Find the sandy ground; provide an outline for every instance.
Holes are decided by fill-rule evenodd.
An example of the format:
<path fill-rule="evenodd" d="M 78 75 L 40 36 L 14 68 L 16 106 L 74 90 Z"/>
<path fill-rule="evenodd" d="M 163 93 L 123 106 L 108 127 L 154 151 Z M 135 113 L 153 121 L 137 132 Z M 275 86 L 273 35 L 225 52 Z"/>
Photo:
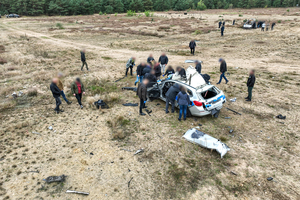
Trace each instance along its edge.
<path fill-rule="evenodd" d="M 237 10 L 209 10 L 202 12 L 191 11 L 186 15 L 180 12 L 155 13 L 153 17 L 114 15 L 71 16 L 65 17 L 23 17 L 19 19 L 0 18 L 0 45 L 5 46 L 5 52 L 0 51 L 0 58 L 6 59 L 7 63 L 0 66 L 0 117 L 1 121 L 0 136 L 0 199 L 300 199 L 299 130 L 300 85 L 299 62 L 299 52 L 300 28 L 298 8 L 282 9 L 269 9 Z M 177 122 L 178 113 L 165 115 L 163 102 L 157 99 L 146 104 L 153 111 L 151 116 L 139 117 L 137 107 L 125 107 L 121 105 L 126 102 L 137 103 L 138 99 L 133 92 L 120 90 L 125 86 L 133 86 L 135 78 L 129 77 L 115 83 L 114 81 L 124 76 L 125 64 L 129 57 L 135 56 L 138 63 L 146 60 L 151 52 L 157 60 L 161 52 L 166 52 L 173 67 L 180 66 L 188 67 L 183 60 L 190 59 L 203 60 L 202 71 L 210 75 L 213 85 L 218 81 L 219 70 L 218 58 L 223 57 L 227 61 L 229 83 L 217 86 L 223 90 L 228 100 L 236 96 L 237 102 L 227 103 L 221 111 L 219 118 L 215 119 L 210 116 L 200 118 L 192 117 L 184 122 Z M 182 136 L 185 131 L 200 124 L 202 131 L 223 141 L 232 149 L 222 160 L 218 154 L 185 141 Z M 58 114 L 53 113 L 54 101 L 49 90 L 50 81 L 59 71 L 64 73 L 65 94 L 74 103 L 70 106 L 63 102 L 64 113 Z M 75 99 L 70 93 L 70 83 L 77 77 L 81 77 L 87 89 L 87 93 L 83 101 L 85 109 L 80 110 Z M 276 23 L 274 31 L 263 32 L 259 29 L 247 30 L 241 28 L 243 19 L 254 18 Z M 247 94 L 246 84 L 249 69 L 256 69 L 256 82 L 252 103 L 243 101 Z M 86 48 L 87 62 L 91 71 L 80 71 L 81 64 L 79 50 Z M 99 98 L 104 99 L 111 108 L 107 110 L 97 110 L 90 104 Z M 46 184 L 44 180 L 47 176 L 67 175 L 66 182 Z M 195 57 L 189 54 L 188 44 L 191 39 L 198 40 Z M 226 20 L 225 36 L 221 37 L 216 23 L 221 19 Z M 88 192 L 88 196 L 64 193 L 67 189 Z M 15 99 L 10 96 L 14 92 L 22 91 L 23 95 Z M 287 120 L 279 120 L 274 117 L 279 114 L 286 115 Z M 243 115 L 236 115 L 224 108 L 232 108 Z M 133 155 L 140 147 L 146 150 L 141 154 Z M 237 21 L 235 26 L 230 25 L 233 19 Z M 57 28 L 57 23 L 62 24 L 63 29 Z M 273 181 L 267 181 L 267 177 L 272 177 Z M 55 130 L 48 130 L 50 125 Z M 37 96 L 31 93 L 36 90 Z"/>

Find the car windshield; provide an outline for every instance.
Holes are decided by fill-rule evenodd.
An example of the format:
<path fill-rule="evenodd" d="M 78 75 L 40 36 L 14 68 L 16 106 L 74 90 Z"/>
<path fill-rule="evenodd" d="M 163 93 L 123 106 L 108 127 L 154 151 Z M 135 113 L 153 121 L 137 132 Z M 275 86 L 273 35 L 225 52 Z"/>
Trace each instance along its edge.
<path fill-rule="evenodd" d="M 219 93 L 219 91 L 213 86 L 205 90 L 201 91 L 197 91 L 197 95 L 198 94 L 204 99 L 209 99 L 214 97 L 218 95 Z"/>

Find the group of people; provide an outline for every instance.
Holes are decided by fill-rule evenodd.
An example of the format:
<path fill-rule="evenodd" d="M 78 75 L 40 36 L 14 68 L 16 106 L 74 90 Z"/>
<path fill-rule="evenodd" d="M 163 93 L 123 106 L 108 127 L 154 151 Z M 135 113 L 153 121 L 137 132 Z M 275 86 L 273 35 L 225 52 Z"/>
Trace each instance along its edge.
<path fill-rule="evenodd" d="M 266 27 L 266 31 L 270 30 L 269 29 L 270 24 L 268 23 L 267 25 L 264 21 L 261 26 L 261 31 L 264 31 Z M 277 24 L 274 22 L 271 24 L 271 30 L 273 30 L 275 25 Z"/>
<path fill-rule="evenodd" d="M 55 98 L 56 104 L 56 106 L 54 110 L 57 114 L 61 112 L 65 112 L 58 106 L 60 106 L 62 102 L 61 101 L 60 96 L 62 96 L 64 100 L 65 100 L 67 104 L 71 104 L 72 102 L 67 99 L 64 92 L 64 86 L 62 82 L 63 73 L 59 73 L 57 77 L 52 79 L 52 82 L 50 86 L 50 89 L 54 98 Z M 76 78 L 75 81 L 72 82 L 71 87 L 71 91 L 73 95 L 74 96 L 75 96 L 81 109 L 83 108 L 83 106 L 81 102 L 82 96 L 83 95 L 85 94 L 85 89 L 84 85 L 81 81 L 80 78 Z"/>
<path fill-rule="evenodd" d="M 221 36 L 225 35 L 224 34 L 225 26 L 225 21 L 221 22 L 223 21 L 219 21 L 218 26 L 219 24 L 219 28 L 221 31 Z"/>

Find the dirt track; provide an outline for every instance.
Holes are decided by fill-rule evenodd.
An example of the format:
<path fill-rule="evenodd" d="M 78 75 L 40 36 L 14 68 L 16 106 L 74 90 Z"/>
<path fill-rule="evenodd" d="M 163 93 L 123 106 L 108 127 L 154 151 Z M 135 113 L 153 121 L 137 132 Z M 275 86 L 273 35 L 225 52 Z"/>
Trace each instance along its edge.
<path fill-rule="evenodd" d="M 286 14 L 284 9 L 268 9 L 268 16 L 262 15 L 263 9 L 226 12 L 209 10 L 201 13 L 189 13 L 188 17 L 177 14 L 157 13 L 153 20 L 144 17 L 102 16 L 38 17 L 0 20 L 1 36 L 0 45 L 5 46 L 5 52 L 0 54 L 1 58 L 7 59 L 8 63 L 0 66 L 1 88 L 0 101 L 1 105 L 0 154 L 0 178 L 0 198 L 15 199 L 197 199 L 277 199 L 300 199 L 299 184 L 299 109 L 300 105 L 299 84 L 299 41 L 300 23 L 292 13 L 298 13 L 297 9 L 290 9 L 290 13 Z M 134 77 L 129 77 L 117 83 L 110 83 L 124 75 L 125 63 L 130 56 L 137 56 L 137 62 L 144 61 L 151 52 L 157 60 L 162 51 L 166 51 L 172 66 L 189 66 L 182 63 L 186 59 L 199 59 L 204 61 L 203 72 L 210 74 L 213 85 L 217 82 L 219 74 L 217 61 L 219 57 L 225 58 L 229 67 L 229 84 L 219 86 L 225 93 L 227 99 L 237 97 L 237 102 L 224 105 L 242 113 L 241 117 L 223 108 L 219 119 L 214 119 L 209 116 L 201 118 L 191 118 L 185 122 L 177 123 L 177 113 L 166 115 L 163 110 L 165 104 L 159 100 L 148 103 L 148 107 L 153 110 L 153 116 L 139 117 L 137 107 L 124 107 L 121 103 L 138 101 L 133 92 L 120 90 L 124 86 L 133 86 Z M 221 160 L 218 154 L 184 141 L 181 136 L 187 129 L 197 126 L 200 122 L 202 131 L 224 141 L 232 150 Z M 65 74 L 65 91 L 74 103 L 69 107 L 63 102 L 64 113 L 57 115 L 53 113 L 54 102 L 48 89 L 51 78 L 60 71 Z M 274 31 L 246 30 L 238 28 L 244 18 L 249 18 L 254 15 L 274 21 L 282 20 L 276 26 Z M 69 93 L 71 81 L 77 76 L 81 76 L 88 88 L 87 96 L 84 100 L 84 109 L 80 110 L 74 99 Z M 256 69 L 257 79 L 252 103 L 245 103 L 247 72 L 252 68 Z M 94 99 L 95 94 L 106 100 L 111 108 L 100 112 L 89 105 Z M 79 49 L 87 48 L 87 59 L 91 72 L 80 72 Z M 65 184 L 47 184 L 42 180 L 50 175 L 68 175 Z M 221 18 L 228 20 L 225 31 L 225 36 L 221 38 L 215 22 Z M 194 57 L 189 55 L 187 46 L 190 39 L 200 40 Z M 79 195 L 64 193 L 67 189 L 90 192 L 89 196 L 84 197 Z M 14 100 L 5 96 L 21 90 L 25 95 Z M 112 135 L 121 130 L 126 135 L 125 139 L 113 139 Z M 32 88 L 37 88 L 38 96 L 28 97 L 28 91 Z M 146 151 L 139 155 L 133 156 L 134 151 L 142 147 Z M 282 121 L 273 117 L 279 114 L 287 115 L 287 119 Z M 237 18 L 237 26 L 233 27 L 228 22 Z M 63 23 L 64 29 L 55 28 L 55 23 Z M 199 35 L 184 30 L 201 30 Z M 267 181 L 267 177 L 273 177 L 274 181 Z M 51 124 L 56 132 L 48 129 Z M 127 182 L 133 177 L 129 188 Z M 243 17 L 238 18 L 238 13 L 243 13 Z M 32 130 L 41 134 L 31 134 Z M 234 130 L 233 134 L 229 134 L 230 129 Z M 229 115 L 232 119 L 223 119 Z M 39 173 L 29 172 L 39 170 Z M 236 177 L 230 171 L 237 173 Z"/>

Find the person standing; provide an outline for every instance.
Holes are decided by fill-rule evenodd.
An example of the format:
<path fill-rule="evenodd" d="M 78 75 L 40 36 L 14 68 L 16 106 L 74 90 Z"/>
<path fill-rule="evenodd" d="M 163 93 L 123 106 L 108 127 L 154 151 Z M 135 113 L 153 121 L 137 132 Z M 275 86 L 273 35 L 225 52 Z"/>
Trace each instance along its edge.
<path fill-rule="evenodd" d="M 73 94 L 73 96 L 75 96 L 81 109 L 83 108 L 82 101 L 81 103 L 82 95 L 83 94 L 85 94 L 85 88 L 83 84 L 80 79 L 81 78 L 76 78 L 76 79 L 71 85 L 71 90 Z"/>
<path fill-rule="evenodd" d="M 58 83 L 58 79 L 56 78 L 55 77 L 52 81 L 51 86 L 50 84 L 50 89 L 54 98 L 55 98 L 56 104 L 56 106 L 54 110 L 55 110 L 58 115 L 59 112 L 63 112 L 64 111 L 59 108 L 60 104 L 61 106 L 60 94 L 61 96 L 61 91 L 58 87 L 57 85 Z"/>
<path fill-rule="evenodd" d="M 191 55 L 192 53 L 194 56 L 196 44 L 195 40 L 192 40 L 191 42 L 190 40 L 189 47 L 191 51 Z"/>
<path fill-rule="evenodd" d="M 153 63 L 154 59 L 152 54 L 151 53 L 147 59 L 147 63 L 150 63 L 148 64 L 153 65 Z"/>
<path fill-rule="evenodd" d="M 67 104 L 71 104 L 72 103 L 70 100 L 69 102 L 65 95 L 64 90 L 63 92 L 64 87 L 62 82 L 61 79 L 63 76 L 63 74 L 62 73 L 58 73 L 58 79 L 57 77 L 58 81 L 57 86 L 60 90 L 61 91 L 61 95 L 66 102 Z"/>
<path fill-rule="evenodd" d="M 158 62 L 160 63 L 160 67 L 161 67 L 163 71 L 163 75 L 165 72 L 165 68 L 168 63 L 168 58 L 165 53 L 161 53 L 163 54 L 161 55 Z"/>
<path fill-rule="evenodd" d="M 172 107 L 171 112 L 174 113 L 175 109 L 175 101 L 176 97 L 180 91 L 180 86 L 178 84 L 174 84 L 176 85 L 171 86 L 168 90 L 166 94 L 166 107 L 165 112 L 168 113 L 169 113 L 168 109 L 169 107 L 169 103 L 171 103 Z"/>
<path fill-rule="evenodd" d="M 233 25 L 235 25 L 235 20 L 234 18 L 232 26 Z"/>
<path fill-rule="evenodd" d="M 146 115 L 146 114 L 141 111 L 143 110 L 141 109 L 146 108 L 145 104 L 147 100 L 147 85 L 149 82 L 150 81 L 146 78 L 140 83 L 139 84 L 137 90 L 137 95 L 140 99 L 140 101 L 139 114 L 143 116 Z"/>
<path fill-rule="evenodd" d="M 159 80 L 162 73 L 161 72 L 161 65 L 157 63 L 154 67 L 156 79 Z"/>
<path fill-rule="evenodd" d="M 265 23 L 262 23 L 261 30 L 262 31 L 264 31 L 265 25 Z"/>
<path fill-rule="evenodd" d="M 148 80 L 147 88 L 151 87 L 157 83 L 157 79 L 155 75 L 155 71 L 153 69 L 149 72 L 151 73 L 146 73 L 145 76 L 146 80 L 147 78 Z"/>
<path fill-rule="evenodd" d="M 269 29 L 269 22 L 266 26 L 266 31 L 270 30 Z"/>
<path fill-rule="evenodd" d="M 220 26 L 221 28 L 222 23 L 220 20 L 218 24 L 220 29 Z"/>
<path fill-rule="evenodd" d="M 247 100 L 245 101 L 251 101 L 252 99 L 252 92 L 255 82 L 255 70 L 251 70 L 249 74 L 249 77 L 247 83 L 248 91 L 248 95 L 245 99 Z"/>
<path fill-rule="evenodd" d="M 274 21 L 271 26 L 271 30 L 273 30 L 273 29 L 276 24 Z"/>
<path fill-rule="evenodd" d="M 224 59 L 220 58 L 219 61 L 221 63 L 220 66 L 220 71 L 221 73 L 219 82 L 216 84 L 220 84 L 222 80 L 222 78 L 224 78 L 226 82 L 227 85 L 228 81 L 226 77 L 225 78 L 225 73 L 227 70 L 227 65 Z"/>
<path fill-rule="evenodd" d="M 224 24 L 221 28 L 221 36 L 223 36 L 225 28 Z"/>
<path fill-rule="evenodd" d="M 225 22 L 224 20 L 222 25 L 225 26 Z"/>
<path fill-rule="evenodd" d="M 190 105 L 190 100 L 189 96 L 186 91 L 186 88 L 184 87 L 182 87 L 180 92 L 178 93 L 177 100 L 178 104 L 180 108 L 179 116 L 178 120 L 181 121 L 182 115 L 183 113 L 184 119 L 185 121 L 186 119 L 187 110 L 189 103 Z"/>
<path fill-rule="evenodd" d="M 141 83 L 143 78 L 142 72 L 143 74 L 143 70 L 146 66 L 146 63 L 142 62 L 144 63 L 141 63 L 139 66 L 138 64 L 136 72 L 137 74 L 137 78 L 135 82 L 135 86 L 137 83 L 138 82 L 140 81 Z"/>
<path fill-rule="evenodd" d="M 133 76 L 132 73 L 133 66 L 135 65 L 135 57 L 132 57 L 127 61 L 126 66 L 126 72 L 125 74 L 126 78 L 129 70 L 130 68 L 130 75 Z"/>
<path fill-rule="evenodd" d="M 85 50 L 84 48 L 81 52 L 81 58 L 82 64 L 81 71 L 83 71 L 84 64 L 85 66 L 86 64 L 86 68 L 89 72 L 88 66 L 86 60 L 85 54 Z"/>
<path fill-rule="evenodd" d="M 196 67 L 195 67 L 197 72 L 200 74 L 201 74 L 202 66 L 200 61 L 199 63 L 198 59 L 195 63 L 196 63 Z"/>

